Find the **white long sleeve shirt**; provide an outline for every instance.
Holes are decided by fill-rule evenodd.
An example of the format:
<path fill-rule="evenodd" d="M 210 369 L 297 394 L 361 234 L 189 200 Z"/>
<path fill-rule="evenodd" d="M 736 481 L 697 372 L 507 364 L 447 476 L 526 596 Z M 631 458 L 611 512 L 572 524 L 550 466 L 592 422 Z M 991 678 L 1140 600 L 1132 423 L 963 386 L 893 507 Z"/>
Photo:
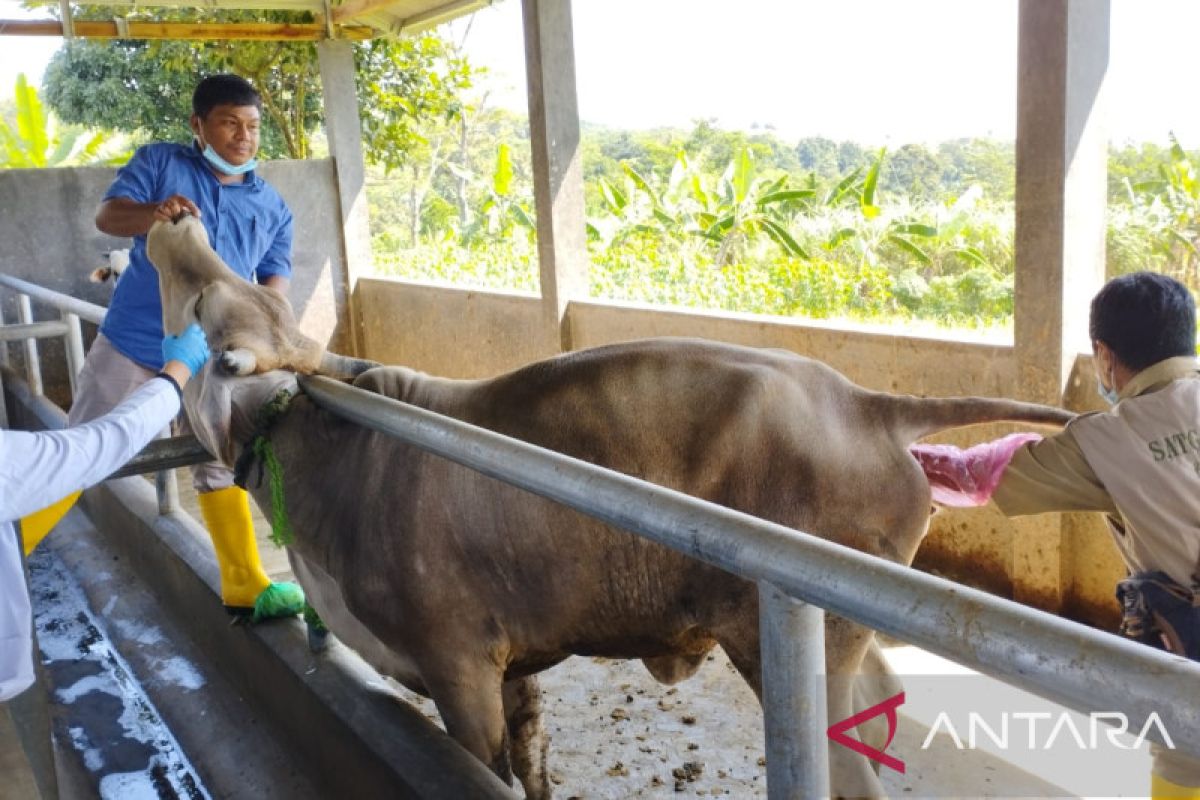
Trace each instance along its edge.
<path fill-rule="evenodd" d="M 25 690 L 33 681 L 31 607 L 23 572 L 14 521 L 50 505 L 71 493 L 97 484 L 125 463 L 170 423 L 181 408 L 177 392 L 166 379 L 149 380 L 109 413 L 86 424 L 60 431 L 31 432 L 0 429 L 0 702 Z"/>

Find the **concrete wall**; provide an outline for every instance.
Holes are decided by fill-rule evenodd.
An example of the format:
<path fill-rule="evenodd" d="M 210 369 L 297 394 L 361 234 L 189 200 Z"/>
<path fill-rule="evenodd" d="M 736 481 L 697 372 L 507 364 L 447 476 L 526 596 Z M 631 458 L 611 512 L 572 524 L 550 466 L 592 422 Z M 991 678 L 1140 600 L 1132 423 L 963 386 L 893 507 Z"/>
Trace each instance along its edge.
<path fill-rule="evenodd" d="M 833 325 L 751 315 L 696 311 L 629 304 L 572 301 L 566 309 L 570 340 L 579 348 L 654 336 L 695 336 L 759 347 L 779 347 L 822 360 L 869 389 L 934 396 L 961 395 L 1013 396 L 1018 381 L 1013 346 L 928 337 L 898 336 L 894 331 L 839 328 Z M 915 563 L 919 568 L 1012 598 L 1021 584 L 1038 588 L 1024 593 L 1020 600 L 1108 628 L 1116 622 L 1112 588 L 1123 569 L 1099 515 L 1070 514 L 1061 527 L 1056 516 L 1007 519 L 992 507 L 976 510 L 943 511 L 936 515 Z M 357 301 L 362 310 L 365 356 L 387 363 L 402 364 L 434 374 L 463 378 L 491 376 L 557 352 L 557 342 L 548 340 L 538 297 L 422 284 L 382 278 L 363 278 L 358 282 Z M 1069 408 L 1086 411 L 1096 407 L 1089 360 L 1078 362 L 1064 400 Z M 932 440 L 965 445 L 991 439 L 1019 429 L 1010 425 L 983 425 L 955 430 Z"/>
<path fill-rule="evenodd" d="M 88 274 L 101 263 L 103 252 L 130 246 L 131 240 L 102 235 L 94 226 L 94 215 L 102 196 L 115 175 L 116 168 L 73 168 L 36 170 L 0 170 L 0 271 L 107 307 L 112 286 L 89 283 Z M 346 268 L 343 262 L 334 166 L 330 160 L 267 162 L 260 173 L 280 191 L 298 222 L 295 228 L 293 285 L 288 294 L 304 330 L 337 350 L 347 349 L 349 321 L 344 312 L 347 293 Z M 67 379 L 61 345 L 47 341 L 43 370 L 48 395 L 64 406 L 67 402 Z M 6 321 L 16 320 L 15 302 L 11 292 L 2 291 L 2 306 Z M 35 319 L 57 319 L 57 312 L 35 306 Z M 85 324 L 85 342 L 90 343 L 95 329 Z"/>
<path fill-rule="evenodd" d="M 542 304 L 538 296 L 516 293 L 483 293 L 468 289 L 435 286 L 384 279 L 360 278 L 355 300 L 361 310 L 364 356 L 385 363 L 406 365 L 432 374 L 457 378 L 474 378 L 500 373 L 559 352 L 558 339 L 550 339 L 542 322 Z"/>

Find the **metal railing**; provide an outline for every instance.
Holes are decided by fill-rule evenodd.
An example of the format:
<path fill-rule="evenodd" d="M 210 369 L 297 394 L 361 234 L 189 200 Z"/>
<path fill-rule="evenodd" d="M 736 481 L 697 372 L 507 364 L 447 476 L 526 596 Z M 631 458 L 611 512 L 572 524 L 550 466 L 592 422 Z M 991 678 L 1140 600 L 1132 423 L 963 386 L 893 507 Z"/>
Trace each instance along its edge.
<path fill-rule="evenodd" d="M 821 679 L 824 669 L 824 610 L 832 612 L 1084 713 L 1120 712 L 1138 729 L 1155 714 L 1182 751 L 1200 758 L 1200 665 L 1141 645 L 782 526 L 412 406 L 324 378 L 301 377 L 302 388 L 316 403 L 340 416 L 679 551 L 759 584 L 764 710 L 769 798 L 820 797 L 829 795 L 826 701 Z M 8 364 L 7 341 L 25 341 L 27 374 L 33 388 L 37 338 L 67 336 L 69 365 L 75 374 L 83 360 L 70 343 L 79 340 L 79 319 L 101 322 L 105 309 L 1 274 L 0 284 L 20 293 L 21 324 L 5 326 L 0 316 L 0 363 Z M 195 463 L 194 440 L 162 442 L 138 457 L 141 463 L 125 469 L 126 474 L 168 464 Z M 35 323 L 28 309 L 29 297 L 61 310 L 61 320 Z M 1147 735 L 1155 739 L 1161 729 L 1150 726 Z"/>
<path fill-rule="evenodd" d="M 0 285 L 16 293 L 18 323 L 6 324 L 0 306 L 0 365 L 11 366 L 7 343 L 23 342 L 26 381 L 35 396 L 44 396 L 44 389 L 38 344 L 40 339 L 63 338 L 72 400 L 78 392 L 77 379 L 85 358 L 83 343 L 81 319 L 97 325 L 102 323 L 106 313 L 105 308 L 9 275 L 0 274 Z M 174 513 L 179 509 L 178 488 L 173 468 L 212 460 L 210 456 L 193 436 L 181 436 L 156 440 L 110 478 L 150 472 L 156 472 L 155 484 L 160 514 Z M 34 321 L 32 307 L 33 300 L 58 311 L 59 320 Z M 3 378 L 0 374 L 0 425 L 7 425 L 7 410 L 4 405 Z"/>
<path fill-rule="evenodd" d="M 1123 712 L 1137 731 L 1155 714 L 1180 750 L 1200 758 L 1200 665 L 1091 628 L 764 520 L 322 377 L 301 377 L 301 388 L 319 405 L 340 416 L 679 551 L 759 584 L 768 791 L 770 799 L 829 796 L 827 724 L 822 677 L 824 670 L 824 609 L 1084 713 Z M 1161 741 L 1158 729 L 1150 725 L 1149 737 Z"/>

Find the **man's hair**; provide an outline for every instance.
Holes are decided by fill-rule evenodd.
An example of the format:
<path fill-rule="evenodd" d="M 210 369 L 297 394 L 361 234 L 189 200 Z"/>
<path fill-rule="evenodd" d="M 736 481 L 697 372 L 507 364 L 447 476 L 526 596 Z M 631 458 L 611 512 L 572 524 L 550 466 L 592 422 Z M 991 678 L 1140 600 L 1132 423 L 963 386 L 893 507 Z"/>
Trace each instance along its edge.
<path fill-rule="evenodd" d="M 1137 372 L 1167 358 L 1196 354 L 1196 304 L 1186 286 L 1172 278 L 1155 273 L 1142 271 L 1120 276 L 1109 281 L 1093 298 L 1090 311 L 1090 337 L 1107 345 L 1123 365 Z"/>
<path fill-rule="evenodd" d="M 201 119 L 205 119 L 210 111 L 218 105 L 253 106 L 261 110 L 261 95 L 245 78 L 231 74 L 216 74 L 204 78 L 195 88 L 192 101 L 193 113 Z"/>

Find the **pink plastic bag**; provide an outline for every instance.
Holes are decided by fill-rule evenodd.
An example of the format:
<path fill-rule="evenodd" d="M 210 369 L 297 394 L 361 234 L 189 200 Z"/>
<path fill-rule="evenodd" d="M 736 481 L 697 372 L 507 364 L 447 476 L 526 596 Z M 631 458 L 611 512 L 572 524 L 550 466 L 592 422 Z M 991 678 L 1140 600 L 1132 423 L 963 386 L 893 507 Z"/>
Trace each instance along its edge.
<path fill-rule="evenodd" d="M 991 497 L 1004 471 L 1019 448 L 1030 442 L 1040 441 L 1043 437 L 1035 433 L 1015 433 L 991 442 L 979 444 L 965 450 L 951 445 L 925 444 L 912 445 L 909 449 L 924 471 L 931 485 L 933 501 L 951 507 L 975 507 L 985 505 Z"/>

